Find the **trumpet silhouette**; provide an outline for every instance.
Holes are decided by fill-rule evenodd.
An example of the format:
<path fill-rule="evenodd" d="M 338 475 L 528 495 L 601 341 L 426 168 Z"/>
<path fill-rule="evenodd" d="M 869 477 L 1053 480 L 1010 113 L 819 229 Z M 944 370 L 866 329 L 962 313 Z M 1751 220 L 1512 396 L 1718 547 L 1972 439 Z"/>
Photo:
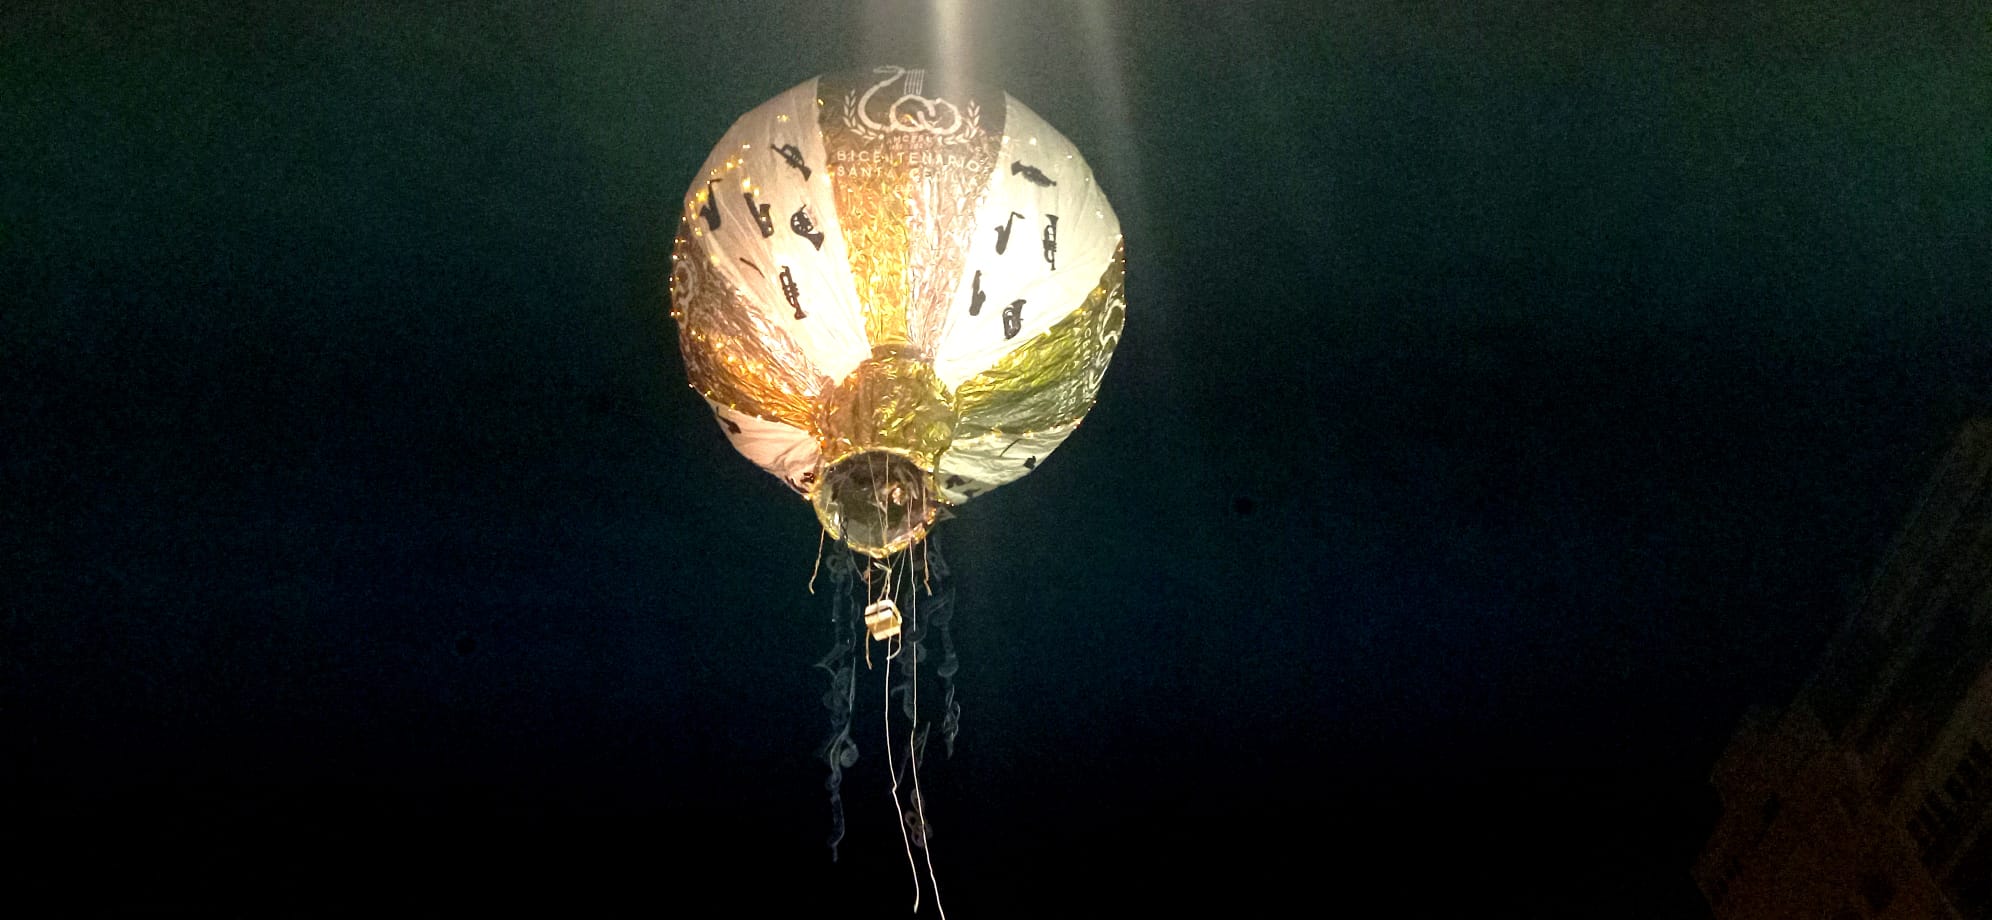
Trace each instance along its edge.
<path fill-rule="evenodd" d="M 1013 161 L 1011 171 L 1013 175 L 1020 175 L 1028 181 L 1040 187 L 1050 187 L 1058 184 L 1036 167 L 1017 161 Z"/>
<path fill-rule="evenodd" d="M 801 307 L 799 289 L 788 266 L 783 266 L 779 275 L 781 287 L 788 303 L 795 311 L 794 318 L 800 320 L 806 318 L 806 314 Z"/>
<path fill-rule="evenodd" d="M 790 166 L 800 171 L 804 180 L 808 180 L 811 175 L 811 169 L 806 164 L 799 149 L 793 143 L 777 146 L 773 148 Z"/>
<path fill-rule="evenodd" d="M 1044 258 L 1053 270 L 1056 270 L 1057 227 L 1058 215 L 1046 215 L 1047 225 L 1043 232 L 1042 241 Z"/>

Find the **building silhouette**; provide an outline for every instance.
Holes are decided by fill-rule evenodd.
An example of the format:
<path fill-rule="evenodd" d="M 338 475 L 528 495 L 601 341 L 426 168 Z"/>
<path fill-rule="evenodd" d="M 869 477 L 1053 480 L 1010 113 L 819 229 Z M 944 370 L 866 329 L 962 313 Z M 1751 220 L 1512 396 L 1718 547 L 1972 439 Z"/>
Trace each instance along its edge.
<path fill-rule="evenodd" d="M 1748 713 L 1711 773 L 1722 803 L 1721 817 L 1695 868 L 1696 879 L 1718 920 L 1841 920 L 1935 918 L 1992 919 L 1992 419 L 1969 423 L 1944 458 L 1866 592 L 1806 685 L 1783 712 L 1759 709 Z"/>

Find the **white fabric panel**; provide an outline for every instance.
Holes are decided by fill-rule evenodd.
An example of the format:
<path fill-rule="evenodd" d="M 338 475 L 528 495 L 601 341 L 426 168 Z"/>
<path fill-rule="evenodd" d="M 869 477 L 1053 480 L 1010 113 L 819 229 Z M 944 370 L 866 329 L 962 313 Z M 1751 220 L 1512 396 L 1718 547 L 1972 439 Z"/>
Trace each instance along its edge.
<path fill-rule="evenodd" d="M 821 374 L 838 381 L 871 354 L 836 212 L 830 177 L 818 124 L 817 81 L 812 79 L 772 99 L 738 119 L 715 148 L 688 193 L 685 219 L 695 234 L 708 236 L 718 271 L 759 310 L 792 336 Z M 823 241 L 820 249 L 790 227 L 793 214 L 804 203 Z M 789 268 L 807 319 L 796 319 L 779 279 L 782 268 Z M 722 224 L 713 232 L 700 214 L 700 193 L 715 192 Z M 766 204 L 773 235 L 766 236 L 743 195 L 752 193 L 756 208 Z M 792 144 L 810 173 L 807 179 L 776 148 Z"/>
<path fill-rule="evenodd" d="M 788 425 L 737 412 L 707 399 L 722 429 L 736 450 L 767 472 L 780 478 L 798 491 L 806 491 L 814 477 L 819 457 L 819 450 L 815 439 L 806 432 Z"/>
<path fill-rule="evenodd" d="M 936 473 L 943 499 L 952 504 L 962 504 L 999 486 L 1019 479 L 1034 469 L 1078 427 L 1078 421 L 1067 425 L 1028 434 L 994 433 L 977 438 L 956 441 L 940 459 Z"/>
<path fill-rule="evenodd" d="M 1118 219 L 1074 145 L 1015 98 L 1007 96 L 1005 133 L 989 187 L 977 211 L 976 230 L 935 358 L 936 373 L 950 390 L 985 370 L 1080 306 L 1104 273 L 1121 239 Z M 1051 215 L 1057 215 L 1055 267 L 1044 256 L 1043 234 Z M 1013 336 L 1005 337 L 1004 311 L 1021 298 L 1021 329 Z M 975 317 L 969 314 L 979 271 L 983 304 Z M 1010 229 L 1004 253 L 995 252 L 1001 226 Z M 1034 168 L 1050 186 L 1034 181 L 1028 168 Z"/>

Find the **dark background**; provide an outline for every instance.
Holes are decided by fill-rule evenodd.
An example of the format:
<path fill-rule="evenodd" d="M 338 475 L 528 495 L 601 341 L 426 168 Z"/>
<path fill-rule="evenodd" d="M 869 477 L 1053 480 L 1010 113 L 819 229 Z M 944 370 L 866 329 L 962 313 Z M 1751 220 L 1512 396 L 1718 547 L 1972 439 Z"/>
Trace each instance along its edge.
<path fill-rule="evenodd" d="M 668 248 L 692 173 L 735 116 L 812 75 L 878 61 L 946 61 L 1009 89 L 1079 144 L 1119 210 L 1129 250 L 1129 328 L 1088 425 L 1037 473 L 966 507 L 939 535 L 956 572 L 963 725 L 957 754 L 923 769 L 945 902 L 957 917 L 1294 904 L 1310 913 L 1480 916 L 1705 917 L 1687 871 L 1716 811 L 1706 772 L 1746 704 L 1787 700 L 1837 627 L 1953 429 L 1988 406 L 1992 336 L 1992 41 L 1983 9 L 1963 2 L 1515 2 L 874 4 L 13 4 L 0 17 L 0 312 L 3 833 L 32 854 L 7 868 L 77 906 L 221 904 L 259 915 L 419 905 L 451 912 L 576 897 L 648 911 L 707 901 L 738 913 L 896 914 L 912 892 L 877 756 L 846 774 L 850 837 L 833 867 L 820 762 L 825 600 L 805 591 L 817 535 L 807 507 L 732 451 L 685 382 L 665 304 Z M 860 704 L 860 748 L 876 755 L 875 707 Z"/>

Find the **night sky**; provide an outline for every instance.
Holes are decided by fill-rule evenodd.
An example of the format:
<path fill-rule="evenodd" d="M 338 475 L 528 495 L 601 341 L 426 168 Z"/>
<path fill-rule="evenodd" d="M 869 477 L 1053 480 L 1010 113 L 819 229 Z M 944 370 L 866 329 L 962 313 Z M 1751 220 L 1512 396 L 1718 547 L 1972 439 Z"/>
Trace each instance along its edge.
<path fill-rule="evenodd" d="M 1954 429 L 1992 404 L 1992 27 L 1977 4 L 1876 2 L 977 3 L 943 18 L 924 5 L 737 2 L 589 4 L 89 4 L 64 0 L 0 12 L 0 614 L 0 832 L 30 852 L 7 867 L 76 907 L 216 904 L 258 916 L 413 904 L 468 913 L 547 896 L 670 915 L 704 902 L 741 914 L 899 915 L 912 896 L 880 757 L 845 774 L 849 837 L 833 866 L 822 762 L 826 598 L 806 591 L 818 533 L 807 506 L 732 450 L 686 382 L 666 304 L 669 245 L 691 176 L 733 118 L 818 72 L 945 59 L 1023 100 L 1080 146 L 1121 215 L 1128 257 L 1127 332 L 1088 424 L 1032 475 L 963 507 L 937 536 L 954 570 L 963 726 L 955 754 L 922 769 L 945 905 L 958 918 L 1295 903 L 1338 916 L 1706 917 L 1687 872 L 1717 810 L 1706 772 L 1745 706 L 1786 701 L 1829 641 Z M 877 702 L 859 701 L 859 748 L 878 752 Z"/>

